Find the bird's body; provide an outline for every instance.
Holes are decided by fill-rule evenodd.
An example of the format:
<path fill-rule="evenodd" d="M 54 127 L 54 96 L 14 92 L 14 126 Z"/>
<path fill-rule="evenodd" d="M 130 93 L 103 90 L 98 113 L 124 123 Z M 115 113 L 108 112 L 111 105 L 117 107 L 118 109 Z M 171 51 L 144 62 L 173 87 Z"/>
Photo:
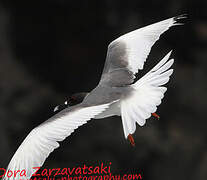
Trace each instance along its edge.
<path fill-rule="evenodd" d="M 120 101 L 119 99 L 118 101 L 113 103 L 108 107 L 110 108 L 108 108 L 103 112 L 95 116 L 94 119 L 99 119 L 106 118 L 112 116 L 121 116 Z"/>
<path fill-rule="evenodd" d="M 145 27 L 131 32 L 124 35 L 111 42 L 109 45 L 105 65 L 100 82 L 90 93 L 77 94 L 64 103 L 65 105 L 56 107 L 53 111 L 61 111 L 32 130 L 17 150 L 9 164 L 8 170 L 19 170 L 26 169 L 27 173 L 27 178 L 30 178 L 34 172 L 33 167 L 40 167 L 51 152 L 59 146 L 58 142 L 63 140 L 72 133 L 75 129 L 84 124 L 89 120 L 93 118 L 98 119 L 116 115 L 121 116 L 124 131 L 124 135 L 134 146 L 134 140 L 132 136 L 136 129 L 136 123 L 143 126 L 148 118 L 157 111 L 157 107 L 161 102 L 161 101 L 167 88 L 162 86 L 168 82 L 173 70 L 170 69 L 173 63 L 173 59 L 169 59 L 171 52 L 166 55 L 157 65 L 140 79 L 135 82 L 135 74 L 142 69 L 153 44 L 159 39 L 160 35 L 170 28 L 172 26 L 178 25 L 177 20 L 182 18 L 185 16 L 178 16 Z M 18 179 L 19 177 L 9 178 L 12 179 Z M 4 179 L 8 179 L 6 176 Z"/>

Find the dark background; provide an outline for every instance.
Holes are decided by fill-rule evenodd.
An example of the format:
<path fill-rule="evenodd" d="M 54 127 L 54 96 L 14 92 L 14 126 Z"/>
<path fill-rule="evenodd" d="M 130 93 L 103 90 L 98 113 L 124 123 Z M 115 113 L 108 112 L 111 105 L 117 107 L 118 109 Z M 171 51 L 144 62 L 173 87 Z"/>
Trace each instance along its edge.
<path fill-rule="evenodd" d="M 207 86 L 206 80 L 207 72 L 207 15 L 206 11 L 207 1 L 197 0 L 158 0 L 154 1 L 142 0 L 119 1 L 115 0 L 92 0 L 88 1 L 52 0 L 33 1 L 23 0 L 5 0 L 0 2 L 0 132 L 0 167 L 6 168 L 13 154 L 30 130 L 53 115 L 53 107 L 65 101 L 72 93 L 92 90 L 98 83 L 104 64 L 108 44 L 120 35 L 140 27 L 177 15 L 188 13 L 188 18 L 185 22 L 185 26 L 174 27 L 164 34 L 154 47 L 145 65 L 145 69 L 141 74 L 145 73 L 152 68 L 169 50 L 174 49 L 172 56 L 175 60 L 174 67 L 175 71 L 168 85 L 169 88 L 162 103 L 159 107 L 157 112 L 161 117 L 160 121 L 150 118 L 144 127 L 138 127 L 135 135 L 136 147 L 132 148 L 123 136 L 123 131 L 120 117 L 113 117 L 102 120 L 93 120 L 78 129 L 62 143 L 60 148 L 54 151 L 44 163 L 44 167 L 50 168 L 57 167 L 75 167 L 85 164 L 89 166 L 99 164 L 103 161 L 107 164 L 112 161 L 111 169 L 113 174 L 134 173 L 142 173 L 144 180 L 172 180 L 176 179 L 201 180 L 207 180 L 207 148 L 206 144 L 207 136 L 206 128 Z"/>

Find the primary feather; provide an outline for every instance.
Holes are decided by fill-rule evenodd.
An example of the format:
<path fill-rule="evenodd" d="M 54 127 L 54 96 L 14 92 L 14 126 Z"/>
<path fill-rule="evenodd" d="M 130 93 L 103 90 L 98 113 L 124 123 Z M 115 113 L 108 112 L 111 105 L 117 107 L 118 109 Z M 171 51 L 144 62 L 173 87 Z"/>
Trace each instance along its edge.
<path fill-rule="evenodd" d="M 41 167 L 44 162 L 51 152 L 60 146 L 58 142 L 62 141 L 72 133 L 77 128 L 85 123 L 92 118 L 101 118 L 116 115 L 121 115 L 125 137 L 135 132 L 136 128 L 136 122 L 142 127 L 145 123 L 147 118 L 151 117 L 151 113 L 155 112 L 162 99 L 167 88 L 162 86 L 168 82 L 170 77 L 173 72 L 170 68 L 174 61 L 173 59 L 169 60 L 171 52 L 166 55 L 155 67 L 135 83 L 133 84 L 135 78 L 135 74 L 142 69 L 151 49 L 155 42 L 159 39 L 160 35 L 173 26 L 181 24 L 176 21 L 186 16 L 178 16 L 141 28 L 126 34 L 116 39 L 109 44 L 105 65 L 101 79 L 97 87 L 91 91 L 91 93 L 86 96 L 81 104 L 67 108 L 57 114 L 31 131 L 17 150 L 9 164 L 7 170 L 21 170 L 25 169 L 27 174 L 27 178 L 30 178 L 34 172 L 33 167 Z M 16 177 L 11 177 L 10 179 L 20 179 L 19 175 Z M 8 177 L 4 177 L 4 180 L 8 179 Z M 59 110 L 58 106 L 55 110 Z"/>
<path fill-rule="evenodd" d="M 62 111 L 32 130 L 25 139 L 21 145 L 20 145 L 9 164 L 7 170 L 12 170 L 14 173 L 14 170 L 21 170 L 25 169 L 28 180 L 36 170 L 32 167 L 41 167 L 46 159 L 49 155 L 55 149 L 59 147 L 59 143 L 58 142 L 62 141 L 72 133 L 76 129 L 80 126 L 84 124 L 89 120 L 108 108 L 109 104 L 100 105 L 96 106 L 86 107 L 79 105 L 71 109 L 66 109 Z M 13 177 L 9 178 L 5 177 L 4 180 L 11 179 L 9 180 L 15 179 L 19 179 L 21 174 L 18 174 L 17 177 Z"/>
<path fill-rule="evenodd" d="M 105 84 L 113 84 L 113 86 L 121 86 L 131 84 L 136 77 L 131 74 L 137 74 L 138 70 L 142 70 L 145 62 L 150 52 L 152 47 L 155 43 L 160 37 L 163 33 L 173 26 L 180 25 L 177 21 L 178 19 L 185 18 L 185 14 L 177 17 L 170 18 L 139 29 L 133 31 L 121 36 L 113 41 L 109 44 L 108 49 L 106 60 L 103 72 L 100 83 Z M 116 76 L 113 76 L 113 72 L 116 72 Z M 124 75 L 124 78 L 117 78 Z"/>

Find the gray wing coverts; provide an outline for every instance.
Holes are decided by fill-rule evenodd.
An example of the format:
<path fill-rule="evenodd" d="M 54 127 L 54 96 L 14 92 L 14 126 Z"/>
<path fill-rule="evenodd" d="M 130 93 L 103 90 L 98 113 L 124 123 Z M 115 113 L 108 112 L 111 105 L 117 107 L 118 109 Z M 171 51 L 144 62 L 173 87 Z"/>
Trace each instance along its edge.
<path fill-rule="evenodd" d="M 124 92 L 128 90 L 128 87 L 111 87 L 103 85 L 99 85 L 94 89 L 93 89 L 89 95 L 83 100 L 82 104 L 85 106 L 93 106 L 103 104 L 111 103 L 111 102 L 119 100 Z"/>
<path fill-rule="evenodd" d="M 114 87 L 118 87 L 128 85 L 134 82 L 135 77 L 131 71 L 127 68 L 128 64 L 128 58 L 126 46 L 124 42 L 117 41 L 115 40 L 110 44 L 108 48 L 106 60 L 103 72 L 101 79 L 100 84 L 105 84 Z"/>

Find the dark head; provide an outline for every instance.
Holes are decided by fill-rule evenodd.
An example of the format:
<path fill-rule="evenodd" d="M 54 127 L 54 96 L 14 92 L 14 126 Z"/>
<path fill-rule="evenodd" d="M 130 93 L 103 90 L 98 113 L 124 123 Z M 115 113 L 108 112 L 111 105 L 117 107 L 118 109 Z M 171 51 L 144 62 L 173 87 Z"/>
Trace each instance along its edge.
<path fill-rule="evenodd" d="M 76 105 L 82 102 L 84 99 L 89 93 L 83 92 L 79 93 L 76 93 L 70 96 L 68 100 L 69 101 L 67 101 L 64 103 L 68 102 L 66 103 L 70 106 Z"/>
<path fill-rule="evenodd" d="M 82 102 L 84 99 L 89 93 L 83 92 L 79 93 L 76 93 L 72 95 L 68 98 L 69 99 L 65 101 L 64 104 L 61 104 L 57 106 L 54 108 L 54 112 L 58 112 L 70 106 L 73 106 L 78 104 Z"/>

